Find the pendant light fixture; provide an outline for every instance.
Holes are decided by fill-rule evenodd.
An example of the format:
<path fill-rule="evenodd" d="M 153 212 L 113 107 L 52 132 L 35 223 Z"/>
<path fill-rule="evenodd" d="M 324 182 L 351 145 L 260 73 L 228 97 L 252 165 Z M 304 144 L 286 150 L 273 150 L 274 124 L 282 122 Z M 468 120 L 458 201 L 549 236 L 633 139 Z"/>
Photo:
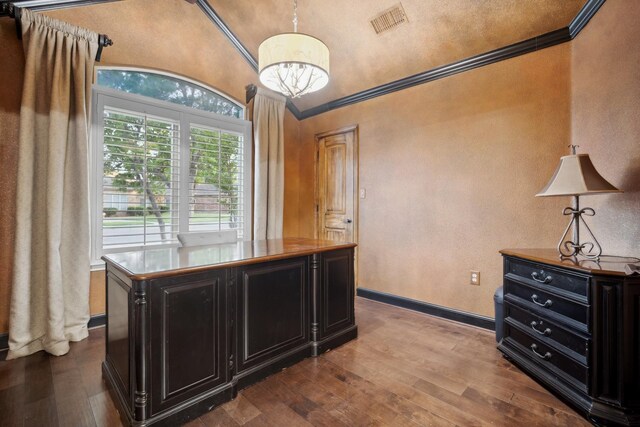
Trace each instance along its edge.
<path fill-rule="evenodd" d="M 314 37 L 297 32 L 297 0 L 293 0 L 293 22 L 294 32 L 275 35 L 263 41 L 259 47 L 259 71 L 261 83 L 268 88 L 281 93 L 288 97 L 295 98 L 321 89 L 327 85 L 329 78 L 329 49 L 322 41 Z"/>

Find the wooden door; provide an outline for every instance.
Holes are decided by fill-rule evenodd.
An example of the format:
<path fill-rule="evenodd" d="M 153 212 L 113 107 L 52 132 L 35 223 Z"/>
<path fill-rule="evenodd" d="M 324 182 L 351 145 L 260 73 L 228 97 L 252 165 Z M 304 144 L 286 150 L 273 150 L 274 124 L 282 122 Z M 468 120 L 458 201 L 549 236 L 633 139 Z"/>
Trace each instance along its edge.
<path fill-rule="evenodd" d="M 316 135 L 317 146 L 316 183 L 316 238 L 320 239 L 347 242 L 357 242 L 357 226 L 358 146 L 358 130 L 356 125 L 347 128 Z"/>

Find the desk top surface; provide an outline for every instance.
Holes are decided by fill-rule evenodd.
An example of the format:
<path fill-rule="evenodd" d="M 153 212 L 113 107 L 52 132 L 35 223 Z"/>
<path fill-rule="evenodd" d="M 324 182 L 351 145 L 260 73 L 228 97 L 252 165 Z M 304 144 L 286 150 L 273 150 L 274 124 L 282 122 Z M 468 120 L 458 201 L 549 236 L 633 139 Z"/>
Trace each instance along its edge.
<path fill-rule="evenodd" d="M 540 262 L 557 266 L 585 272 L 596 275 L 609 275 L 624 276 L 628 275 L 625 269 L 627 264 L 638 265 L 638 259 L 633 257 L 617 257 L 604 255 L 598 260 L 591 260 L 580 257 L 576 258 L 569 258 L 561 259 L 556 249 L 504 249 L 499 252 L 505 255 L 512 256 L 536 262 Z"/>
<path fill-rule="evenodd" d="M 107 264 L 115 267 L 134 280 L 144 280 L 181 274 L 204 271 L 209 269 L 231 267 L 313 254 L 338 249 L 355 247 L 355 243 L 347 243 L 300 238 L 287 238 L 274 240 L 242 241 L 232 243 L 190 247 L 149 249 L 136 251 L 109 254 L 101 257 Z"/>

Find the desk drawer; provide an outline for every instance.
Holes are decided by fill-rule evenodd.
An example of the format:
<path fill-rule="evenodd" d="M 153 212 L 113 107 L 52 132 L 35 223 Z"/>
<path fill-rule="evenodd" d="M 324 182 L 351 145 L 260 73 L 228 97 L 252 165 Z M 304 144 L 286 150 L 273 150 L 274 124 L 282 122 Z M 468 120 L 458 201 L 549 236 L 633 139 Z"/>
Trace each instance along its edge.
<path fill-rule="evenodd" d="M 573 274 L 567 270 L 559 270 L 547 265 L 534 263 L 514 258 L 507 258 L 508 261 L 505 267 L 505 274 L 516 280 L 520 279 L 526 282 L 532 281 L 542 286 L 560 289 L 567 292 L 579 295 L 588 302 L 588 286 L 589 278 L 579 274 Z"/>
<path fill-rule="evenodd" d="M 584 365 L 564 355 L 554 348 L 538 339 L 533 337 L 517 328 L 505 323 L 505 334 L 504 343 L 510 347 L 515 349 L 525 357 L 549 372 L 553 375 L 561 378 L 574 387 L 586 392 L 587 388 L 589 369 Z"/>
<path fill-rule="evenodd" d="M 588 306 L 553 293 L 544 291 L 539 288 L 511 281 L 507 279 L 504 283 L 504 293 L 507 300 L 511 294 L 525 303 L 527 307 L 531 307 L 533 311 L 538 312 L 544 316 L 548 315 L 553 317 L 553 314 L 560 315 L 573 320 L 579 323 L 578 328 L 588 331 Z"/>
<path fill-rule="evenodd" d="M 505 301 L 504 305 L 505 313 L 505 321 L 514 323 L 524 329 L 530 330 L 535 335 L 540 335 L 539 339 L 556 347 L 560 346 L 563 347 L 563 352 L 583 364 L 587 364 L 588 357 L 589 339 L 570 331 L 556 322 L 511 303 Z"/>

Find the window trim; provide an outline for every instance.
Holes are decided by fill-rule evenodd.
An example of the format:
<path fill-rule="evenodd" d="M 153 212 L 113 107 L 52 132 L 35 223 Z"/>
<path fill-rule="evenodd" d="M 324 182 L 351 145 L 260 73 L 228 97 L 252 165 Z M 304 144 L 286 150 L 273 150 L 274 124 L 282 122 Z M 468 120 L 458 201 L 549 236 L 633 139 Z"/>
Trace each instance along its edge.
<path fill-rule="evenodd" d="M 179 121 L 180 123 L 180 149 L 181 174 L 188 173 L 189 168 L 183 166 L 189 159 L 189 147 L 190 127 L 184 123 L 205 126 L 243 134 L 243 240 L 251 240 L 252 232 L 252 154 L 251 121 L 225 116 L 140 95 L 125 92 L 93 84 L 92 91 L 90 143 L 90 181 L 91 237 L 91 264 L 92 270 L 104 269 L 104 263 L 100 258 L 103 254 L 133 251 L 147 249 L 180 247 L 178 242 L 152 244 L 114 248 L 104 253 L 102 245 L 102 230 L 103 152 L 102 148 L 103 138 L 101 134 L 103 127 L 102 115 L 105 105 Z M 188 231 L 188 218 L 179 215 L 179 232 Z M 188 186 L 180 185 L 180 201 L 188 199 Z"/>

